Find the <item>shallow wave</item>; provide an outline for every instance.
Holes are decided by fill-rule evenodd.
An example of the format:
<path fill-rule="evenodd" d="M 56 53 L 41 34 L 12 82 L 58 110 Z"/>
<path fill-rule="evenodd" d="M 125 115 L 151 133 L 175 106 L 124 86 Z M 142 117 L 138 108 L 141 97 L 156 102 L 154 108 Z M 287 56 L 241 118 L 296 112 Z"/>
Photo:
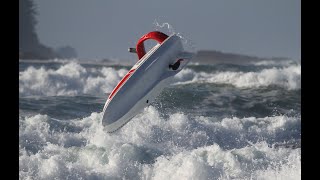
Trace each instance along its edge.
<path fill-rule="evenodd" d="M 302 65 L 300 64 L 302 63 L 297 60 L 291 60 L 287 59 L 289 60 L 263 60 L 255 62 L 250 63 L 257 66 L 288 66 L 296 64 L 297 65 Z"/>
<path fill-rule="evenodd" d="M 32 66 L 28 67 L 25 71 L 19 72 L 19 94 L 22 96 L 54 96 L 67 95 L 90 94 L 95 94 L 102 95 L 111 92 L 118 82 L 124 76 L 127 71 L 126 69 L 115 70 L 114 68 L 108 67 L 104 67 L 100 69 L 91 69 L 85 68 L 76 62 L 73 61 L 69 63 L 61 65 L 61 67 L 56 70 L 51 69 L 47 69 L 43 67 L 37 69 Z"/>
<path fill-rule="evenodd" d="M 168 118 L 162 117 L 155 107 L 149 106 L 140 114 L 134 118 L 121 129 L 111 134 L 105 132 L 101 123 L 102 113 L 92 113 L 89 117 L 67 121 L 50 118 L 49 116 L 40 114 L 26 117 L 20 117 L 19 124 L 19 176 L 23 179 L 51 179 L 55 178 L 68 179 L 128 179 L 175 179 L 179 178 L 188 179 L 275 179 L 300 179 L 301 169 L 301 148 L 294 149 L 274 146 L 279 142 L 289 142 L 300 137 L 301 117 L 278 116 L 259 118 L 252 117 L 244 118 L 228 118 L 218 119 L 213 117 L 195 116 L 179 113 L 169 114 Z"/>
<path fill-rule="evenodd" d="M 179 73 L 175 77 L 175 84 L 203 83 L 207 83 L 228 84 L 233 85 L 240 88 L 253 88 L 273 85 L 278 86 L 285 88 L 289 90 L 294 90 L 301 89 L 301 65 L 291 65 L 287 67 L 274 67 L 262 70 L 258 72 L 238 72 L 224 71 L 220 71 L 213 73 L 200 72 L 196 72 L 188 68 L 184 69 Z"/>

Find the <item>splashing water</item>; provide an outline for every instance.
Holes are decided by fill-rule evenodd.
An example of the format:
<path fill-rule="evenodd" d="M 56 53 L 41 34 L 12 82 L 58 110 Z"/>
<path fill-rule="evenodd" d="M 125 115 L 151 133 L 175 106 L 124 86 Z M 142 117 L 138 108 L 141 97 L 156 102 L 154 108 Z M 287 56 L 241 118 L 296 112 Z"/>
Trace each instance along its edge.
<path fill-rule="evenodd" d="M 19 62 L 19 179 L 87 179 L 92 180 L 115 179 L 238 179 L 301 179 L 301 65 L 290 62 L 265 62 L 242 65 L 227 64 L 210 66 L 190 65 L 174 77 L 174 83 L 162 92 L 151 105 L 147 107 L 124 126 L 113 134 L 106 133 L 101 123 L 102 110 L 109 93 L 130 68 L 129 66 L 117 66 L 85 63 L 52 61 L 53 62 Z M 160 28 L 174 29 L 168 24 L 159 24 Z"/>
<path fill-rule="evenodd" d="M 159 23 L 157 19 L 155 19 L 153 25 L 154 23 L 155 29 L 155 30 L 163 32 L 168 35 L 172 35 L 175 34 L 181 38 L 182 43 L 185 50 L 189 52 L 196 53 L 196 46 L 194 42 L 185 36 L 180 33 L 181 32 L 176 32 L 172 25 L 166 22 L 162 23 Z"/>

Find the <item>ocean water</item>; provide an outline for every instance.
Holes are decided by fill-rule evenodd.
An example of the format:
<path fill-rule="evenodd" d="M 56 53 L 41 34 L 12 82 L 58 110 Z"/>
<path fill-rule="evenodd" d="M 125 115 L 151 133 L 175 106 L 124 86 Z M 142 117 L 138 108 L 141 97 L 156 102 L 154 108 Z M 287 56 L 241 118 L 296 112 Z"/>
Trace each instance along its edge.
<path fill-rule="evenodd" d="M 146 108 L 122 128 L 111 134 L 104 132 L 101 124 L 102 110 L 108 95 L 130 68 L 129 66 L 99 64 L 89 62 L 84 63 L 76 60 L 54 60 L 46 62 L 19 61 L 19 179 L 160 179 L 291 179 L 301 179 L 301 65 L 294 61 L 264 61 L 242 65 L 226 64 L 204 65 L 190 64 L 175 76 L 173 83 L 162 92 L 150 106 Z"/>

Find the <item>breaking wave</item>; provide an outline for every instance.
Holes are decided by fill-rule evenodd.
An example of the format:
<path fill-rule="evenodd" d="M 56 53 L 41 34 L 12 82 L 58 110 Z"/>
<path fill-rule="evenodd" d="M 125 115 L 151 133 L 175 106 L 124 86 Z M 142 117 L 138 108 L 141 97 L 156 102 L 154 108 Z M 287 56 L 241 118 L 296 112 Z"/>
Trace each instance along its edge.
<path fill-rule="evenodd" d="M 93 68 L 86 68 L 75 62 L 71 62 L 66 64 L 61 65 L 61 67 L 56 70 L 52 69 L 47 69 L 43 67 L 37 69 L 32 66 L 28 67 L 25 71 L 19 72 L 19 94 L 23 96 L 52 96 L 67 95 L 90 94 L 103 94 L 111 92 L 121 78 L 127 73 L 126 69 L 115 70 L 114 68 L 108 67 L 103 67 L 99 69 Z"/>
<path fill-rule="evenodd" d="M 229 84 L 241 88 L 254 88 L 266 86 L 272 86 L 272 85 L 281 87 L 285 88 L 289 90 L 294 90 L 301 89 L 301 65 L 291 65 L 287 67 L 274 67 L 262 70 L 258 72 L 241 72 L 223 71 L 219 71 L 214 73 L 200 72 L 196 72 L 189 68 L 184 69 L 179 73 L 175 76 L 176 84 L 201 83 Z"/>
<path fill-rule="evenodd" d="M 61 64 L 60 68 L 54 69 L 46 68 L 42 66 L 38 68 L 31 66 L 19 72 L 19 92 L 20 96 L 58 96 L 65 95 L 72 96 L 82 94 L 87 94 L 104 95 L 111 92 L 112 90 L 120 80 L 128 71 L 125 67 L 117 70 L 113 67 L 87 67 L 76 62 L 73 61 L 65 64 Z M 197 72 L 190 67 L 184 69 L 175 76 L 175 84 L 205 83 L 228 84 L 240 88 L 255 88 L 267 86 L 277 86 L 285 88 L 289 90 L 296 90 L 301 88 L 301 65 L 294 64 L 284 67 L 270 67 L 257 72 L 243 72 L 223 71 L 223 70 L 211 72 Z"/>

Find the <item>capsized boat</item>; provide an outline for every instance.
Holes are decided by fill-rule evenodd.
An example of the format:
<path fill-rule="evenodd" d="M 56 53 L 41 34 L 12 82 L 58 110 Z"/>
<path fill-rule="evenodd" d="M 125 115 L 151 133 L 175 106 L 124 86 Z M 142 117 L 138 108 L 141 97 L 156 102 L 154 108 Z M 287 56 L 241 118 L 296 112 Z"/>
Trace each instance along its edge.
<path fill-rule="evenodd" d="M 136 53 L 139 59 L 136 63 L 120 81 L 110 94 L 104 106 L 102 123 L 107 132 L 114 132 L 125 124 L 153 101 L 160 93 L 164 88 L 170 84 L 170 80 L 187 65 L 190 60 L 194 57 L 194 53 L 185 52 L 180 37 L 175 34 L 170 36 L 158 31 L 152 31 L 142 36 L 137 43 L 135 48 L 129 48 L 129 52 Z M 158 43 L 146 53 L 144 43 L 147 40 L 154 40 Z"/>

